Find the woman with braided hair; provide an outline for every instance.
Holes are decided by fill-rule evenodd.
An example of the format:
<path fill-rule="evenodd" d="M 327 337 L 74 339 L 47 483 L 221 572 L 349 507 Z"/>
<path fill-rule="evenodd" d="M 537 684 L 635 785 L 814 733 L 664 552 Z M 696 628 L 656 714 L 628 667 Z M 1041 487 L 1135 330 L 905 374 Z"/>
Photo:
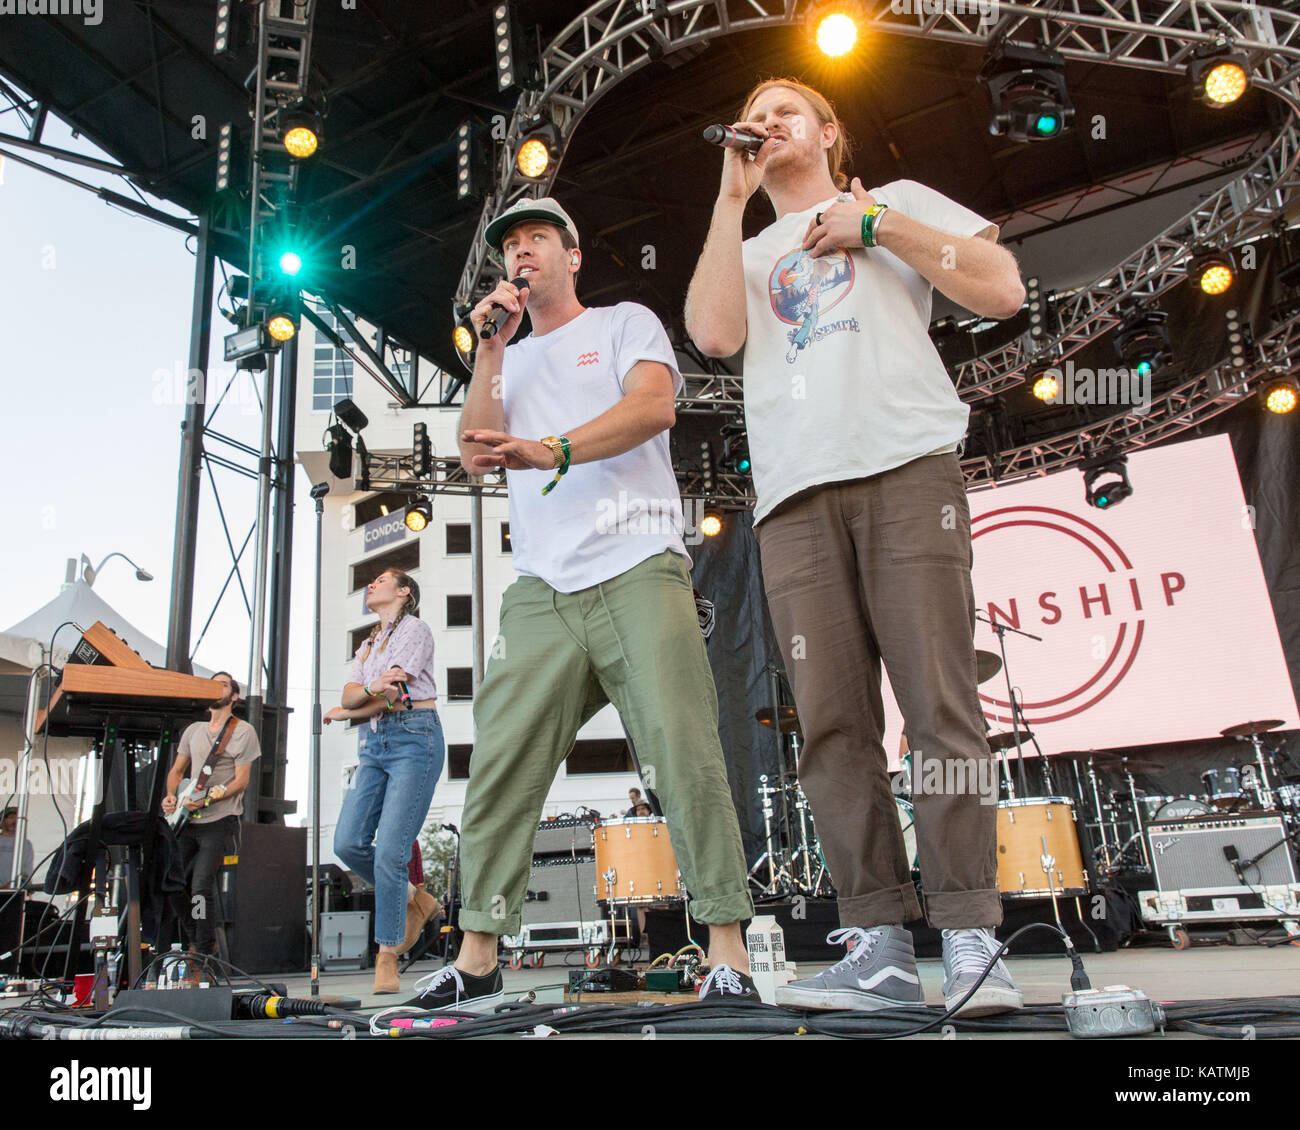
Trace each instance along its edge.
<path fill-rule="evenodd" d="M 374 579 L 367 588 L 366 606 L 381 618 L 356 652 L 351 681 L 345 685 L 340 705 L 324 714 L 325 723 L 347 719 L 367 720 L 358 730 L 359 762 L 336 826 L 334 848 L 337 857 L 375 888 L 374 936 L 379 945 L 373 992 L 377 994 L 400 992 L 397 956 L 414 946 L 426 922 L 440 910 L 436 898 L 407 881 L 409 850 L 425 822 L 446 751 L 437 709 L 433 667 L 433 639 L 430 627 L 418 618 L 419 587 L 409 575 L 389 569 Z"/>

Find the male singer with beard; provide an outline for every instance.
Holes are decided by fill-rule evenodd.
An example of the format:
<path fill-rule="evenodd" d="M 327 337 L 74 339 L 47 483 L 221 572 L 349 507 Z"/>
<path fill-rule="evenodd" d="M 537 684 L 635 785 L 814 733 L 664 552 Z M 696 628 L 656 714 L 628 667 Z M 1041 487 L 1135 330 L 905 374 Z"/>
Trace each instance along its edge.
<path fill-rule="evenodd" d="M 524 199 L 486 227 L 486 243 L 503 255 L 507 278 L 470 315 L 477 332 L 498 304 L 507 315 L 496 337 L 480 342 L 462 416 L 461 462 L 472 476 L 506 468 L 514 565 L 520 575 L 503 596 L 498 639 L 474 705 L 476 731 L 462 829 L 464 944 L 455 964 L 428 977 L 418 1006 L 487 1012 L 503 998 L 497 936 L 519 933 L 535 833 L 546 794 L 580 727 L 608 701 L 616 706 L 665 811 L 671 841 L 696 920 L 709 926 L 709 974 L 700 997 L 725 1001 L 755 997 L 739 923 L 753 914 L 738 825 L 717 732 L 717 700 L 694 599 L 668 442 L 681 380 L 667 335 L 651 311 L 632 303 L 586 309 L 576 297 L 575 282 L 581 262 L 578 231 L 557 201 Z M 645 506 L 653 521 L 609 521 L 620 497 Z M 533 333 L 508 347 L 528 310 Z"/>
<path fill-rule="evenodd" d="M 777 989 L 777 1003 L 812 1008 L 876 1009 L 924 1002 L 910 935 L 901 925 L 921 916 L 890 788 L 884 747 L 880 664 L 888 673 L 918 757 L 961 762 L 968 771 L 990 756 L 976 690 L 969 515 L 957 453 L 968 415 L 927 333 L 934 288 L 982 317 L 1007 318 L 1018 311 L 1025 295 L 1014 258 L 997 244 L 997 227 L 929 187 L 904 179 L 867 191 L 856 178 L 844 192 L 844 133 L 831 106 L 818 92 L 794 80 L 768 80 L 750 92 L 736 128 L 765 139 L 753 157 L 728 149 L 710 231 L 686 299 L 687 330 L 705 354 L 727 358 L 744 347 L 744 401 L 757 500 L 755 518 L 767 596 L 805 733 L 799 771 L 838 892 L 841 929 L 830 937 L 855 944 L 848 956 L 823 974 Z M 916 796 L 916 826 L 927 917 L 942 933 L 947 1007 L 958 1005 L 990 961 L 1001 911 L 996 879 L 996 808 L 972 790 Z M 991 1012 L 1020 1007 L 1021 995 L 1000 960 L 962 1011 Z M 776 218 L 753 239 L 742 239 L 746 201 L 762 185 Z"/>
<path fill-rule="evenodd" d="M 234 705 L 239 699 L 239 687 L 230 674 L 221 671 L 212 677 L 226 688 L 225 696 L 209 708 L 210 720 L 192 723 L 182 734 L 168 778 L 161 810 L 169 817 L 178 807 L 177 790 L 187 771 L 198 787 L 181 803 L 191 814 L 177 836 L 189 888 L 189 902 L 178 916 L 186 938 L 194 952 L 208 956 L 216 954 L 217 878 L 228 844 L 238 828 L 253 762 L 262 755 L 257 732 L 250 724 L 233 716 Z"/>

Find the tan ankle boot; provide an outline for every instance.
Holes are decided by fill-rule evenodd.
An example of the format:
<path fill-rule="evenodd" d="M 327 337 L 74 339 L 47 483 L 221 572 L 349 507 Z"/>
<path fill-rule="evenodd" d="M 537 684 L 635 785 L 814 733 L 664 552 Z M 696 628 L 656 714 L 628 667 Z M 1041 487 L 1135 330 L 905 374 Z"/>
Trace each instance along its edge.
<path fill-rule="evenodd" d="M 419 939 L 426 923 L 440 911 L 441 906 L 437 899 L 427 891 L 417 888 L 408 903 L 406 917 L 405 935 L 399 952 L 409 952 Z"/>
<path fill-rule="evenodd" d="M 400 978 L 396 954 L 380 951 L 376 958 L 374 983 L 372 992 L 376 995 L 400 993 Z"/>

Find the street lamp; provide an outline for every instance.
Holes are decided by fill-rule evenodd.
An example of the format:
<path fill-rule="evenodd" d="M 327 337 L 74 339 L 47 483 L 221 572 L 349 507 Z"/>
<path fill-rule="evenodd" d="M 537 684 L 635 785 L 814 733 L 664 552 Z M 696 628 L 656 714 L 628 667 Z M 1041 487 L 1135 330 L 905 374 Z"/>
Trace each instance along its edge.
<path fill-rule="evenodd" d="M 92 568 L 86 554 L 81 554 L 82 576 L 88 585 L 93 587 L 94 582 L 106 562 L 114 557 L 121 557 L 136 569 L 136 579 L 142 581 L 150 581 L 154 579 L 153 575 L 139 566 L 122 552 L 114 552 L 105 557 L 98 565 Z"/>

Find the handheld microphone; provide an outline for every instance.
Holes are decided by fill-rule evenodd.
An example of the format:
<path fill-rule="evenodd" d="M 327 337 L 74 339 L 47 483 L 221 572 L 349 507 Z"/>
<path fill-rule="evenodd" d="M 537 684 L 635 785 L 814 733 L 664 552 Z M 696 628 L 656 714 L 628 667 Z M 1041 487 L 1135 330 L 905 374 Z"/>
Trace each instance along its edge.
<path fill-rule="evenodd" d="M 498 303 L 493 303 L 494 309 L 485 322 L 479 334 L 481 340 L 488 340 L 495 336 L 503 324 L 510 316 L 510 312 L 505 307 Z M 527 279 L 523 277 L 512 279 L 510 284 L 518 289 L 526 289 L 529 285 Z"/>
<path fill-rule="evenodd" d="M 410 693 L 406 683 L 398 680 L 395 685 L 399 691 L 398 702 L 402 704 L 405 709 L 409 710 L 413 709 Z"/>
<path fill-rule="evenodd" d="M 757 152 L 767 139 L 750 133 L 736 130 L 731 127 L 715 123 L 704 130 L 702 136 L 705 141 L 722 147 L 739 149 L 751 153 Z"/>

